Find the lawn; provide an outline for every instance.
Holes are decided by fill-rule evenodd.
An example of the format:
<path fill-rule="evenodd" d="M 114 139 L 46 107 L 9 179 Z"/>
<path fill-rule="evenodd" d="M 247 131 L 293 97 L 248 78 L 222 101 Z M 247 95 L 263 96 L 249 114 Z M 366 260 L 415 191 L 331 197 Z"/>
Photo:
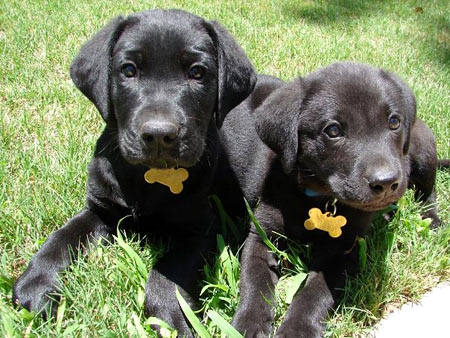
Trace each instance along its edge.
<path fill-rule="evenodd" d="M 400 75 L 412 88 L 418 101 L 418 116 L 427 122 L 435 134 L 439 158 L 450 158 L 450 4 L 447 0 L 405 1 L 342 0 L 334 1 L 295 0 L 261 1 L 238 0 L 140 1 L 111 0 L 98 1 L 8 0 L 0 3 L 0 248 L 0 335 L 11 337 L 48 336 L 109 337 L 154 336 L 143 313 L 143 290 L 147 272 L 164 249 L 158 245 L 140 245 L 140 238 L 123 238 L 108 246 L 100 245 L 85 259 L 79 259 L 70 271 L 62 276 L 63 295 L 57 318 L 47 321 L 11 306 L 12 283 L 24 270 L 30 259 L 50 233 L 62 225 L 83 207 L 88 164 L 95 142 L 103 127 L 103 121 L 94 107 L 72 84 L 68 70 L 71 61 L 81 45 L 114 16 L 154 8 L 182 8 L 204 17 L 221 21 L 241 44 L 259 72 L 274 75 L 288 80 L 339 60 L 355 60 L 386 68 Z M 361 256 L 364 266 L 361 274 L 347 283 L 343 300 L 327 322 L 326 337 L 350 337 L 367 335 L 380 318 L 406 301 L 415 300 L 441 281 L 450 280 L 450 174 L 449 170 L 439 172 L 437 179 L 438 207 L 444 225 L 436 231 L 429 231 L 410 192 L 399 202 L 397 215 L 387 223 L 380 217 L 374 223 Z M 197 315 L 212 336 L 221 336 L 220 330 L 211 319 L 212 310 L 229 322 L 238 303 L 238 244 L 227 246 L 220 241 L 215 266 L 205 267 L 204 291 L 201 297 L 202 310 Z M 299 275 L 305 271 L 302 264 L 291 259 L 292 263 L 277 290 L 276 319 L 280 322 Z M 287 255 L 292 258 L 300 248 L 293 248 Z M 224 237 L 233 243 L 230 232 Z"/>

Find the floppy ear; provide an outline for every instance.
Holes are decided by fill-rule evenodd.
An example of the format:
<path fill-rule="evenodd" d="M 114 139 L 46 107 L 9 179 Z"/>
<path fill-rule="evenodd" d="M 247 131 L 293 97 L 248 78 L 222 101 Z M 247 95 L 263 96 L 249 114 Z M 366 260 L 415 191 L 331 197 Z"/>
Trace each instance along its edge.
<path fill-rule="evenodd" d="M 298 126 L 300 114 L 305 96 L 306 96 L 306 91 L 303 79 L 300 78 L 279 88 L 270 95 L 261 106 L 255 110 L 255 125 L 257 133 L 261 140 L 279 156 L 284 172 L 289 173 L 294 169 L 297 158 L 298 146 Z"/>
<path fill-rule="evenodd" d="M 397 109 L 402 109 L 404 113 L 405 118 L 402 122 L 404 127 L 406 130 L 406 139 L 403 148 L 403 152 L 406 156 L 409 150 L 411 134 L 413 126 L 416 119 L 416 100 L 414 94 L 410 88 L 401 78 L 394 74 L 385 70 L 381 70 L 381 73 L 384 79 L 388 81 L 389 88 L 389 92 L 395 95 L 394 101 L 399 103 L 400 107 Z"/>
<path fill-rule="evenodd" d="M 414 123 L 416 119 L 416 102 L 415 97 L 411 89 L 404 83 L 403 90 L 403 95 L 405 103 L 406 109 L 406 119 L 405 123 L 407 126 L 407 135 L 405 143 L 404 142 L 403 152 L 405 155 L 408 153 L 410 144 L 412 130 Z"/>
<path fill-rule="evenodd" d="M 205 22 L 205 26 L 214 43 L 217 53 L 218 75 L 218 92 L 216 114 L 216 125 L 220 128 L 227 113 L 244 100 L 251 92 L 256 82 L 256 74 L 250 61 L 243 50 L 227 30 L 218 23 L 214 22 Z"/>
<path fill-rule="evenodd" d="M 125 19 L 121 15 L 110 22 L 83 45 L 70 66 L 70 74 L 74 83 L 83 94 L 92 101 L 108 125 L 115 124 L 114 114 L 111 110 L 110 99 L 110 73 L 112 54 L 113 49 L 125 25 Z"/>

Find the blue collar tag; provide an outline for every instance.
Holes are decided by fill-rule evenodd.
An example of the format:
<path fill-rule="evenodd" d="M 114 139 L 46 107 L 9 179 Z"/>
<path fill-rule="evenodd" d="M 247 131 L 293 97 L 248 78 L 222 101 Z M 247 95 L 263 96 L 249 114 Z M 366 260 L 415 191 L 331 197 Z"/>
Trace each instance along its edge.
<path fill-rule="evenodd" d="M 312 190 L 308 188 L 305 188 L 304 193 L 306 196 L 311 197 L 317 197 L 322 196 L 319 192 Z"/>

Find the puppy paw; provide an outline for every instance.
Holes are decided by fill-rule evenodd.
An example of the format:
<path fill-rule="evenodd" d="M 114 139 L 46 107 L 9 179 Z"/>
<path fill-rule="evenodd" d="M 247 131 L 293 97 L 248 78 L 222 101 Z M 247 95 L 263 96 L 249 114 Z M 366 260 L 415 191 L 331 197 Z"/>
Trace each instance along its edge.
<path fill-rule="evenodd" d="M 177 330 L 179 337 L 194 338 L 194 337 L 176 300 L 168 298 L 160 297 L 160 295 L 151 294 L 146 296 L 145 305 L 145 313 L 147 317 L 155 317 L 161 319 L 171 327 Z M 156 325 L 151 325 L 152 330 L 158 333 L 158 336 L 163 336 L 162 331 L 160 326 Z"/>
<path fill-rule="evenodd" d="M 28 311 L 32 311 L 36 313 L 40 313 L 45 319 L 56 315 L 57 307 L 57 303 L 60 297 L 55 293 L 56 287 L 51 283 L 49 283 L 45 275 L 27 276 L 23 275 L 15 284 L 13 288 L 13 301 L 15 305 L 25 307 Z"/>
<path fill-rule="evenodd" d="M 239 332 L 243 334 L 245 338 L 264 338 L 269 336 L 273 329 L 272 324 L 272 319 L 270 318 L 263 319 L 253 314 L 241 314 L 237 313 L 234 318 L 232 324 Z"/>
<path fill-rule="evenodd" d="M 441 225 L 441 221 L 438 215 L 437 214 L 436 210 L 432 209 L 431 209 L 427 211 L 426 211 L 421 214 L 422 219 L 430 218 L 431 220 L 430 227 L 431 229 L 435 229 Z"/>
<path fill-rule="evenodd" d="M 279 328 L 276 333 L 274 337 L 277 338 L 290 338 L 294 337 L 309 338 L 318 338 L 322 337 L 323 329 L 322 325 L 312 325 L 299 322 L 288 321 L 284 321 Z"/>

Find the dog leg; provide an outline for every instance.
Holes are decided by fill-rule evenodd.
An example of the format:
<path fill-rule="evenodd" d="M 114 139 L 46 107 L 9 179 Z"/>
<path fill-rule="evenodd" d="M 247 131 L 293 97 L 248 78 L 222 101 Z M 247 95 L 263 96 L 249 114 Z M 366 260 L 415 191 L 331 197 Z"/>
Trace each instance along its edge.
<path fill-rule="evenodd" d="M 422 218 L 431 218 L 432 222 L 430 227 L 435 228 L 440 225 L 440 220 L 437 213 L 435 192 L 434 188 L 438 161 L 437 158 L 434 136 L 432 132 L 422 120 L 417 120 L 412 130 L 410 150 L 411 171 L 410 176 L 409 185 L 415 188 L 415 198 L 423 205 L 425 210 L 422 214 Z"/>
<path fill-rule="evenodd" d="M 274 285 L 278 282 L 278 277 L 276 271 L 277 263 L 273 253 L 270 252 L 268 247 L 262 242 L 258 234 L 250 232 L 245 244 L 242 254 L 241 261 L 241 265 L 242 269 L 240 279 L 240 299 L 238 307 L 233 319 L 233 326 L 247 337 L 268 337 L 272 330 L 273 315 L 272 311 L 274 299 Z"/>
<path fill-rule="evenodd" d="M 55 303 L 58 297 L 54 293 L 58 291 L 58 273 L 70 265 L 79 248 L 90 240 L 94 241 L 99 238 L 109 236 L 108 228 L 98 216 L 89 210 L 84 210 L 73 218 L 60 229 L 52 233 L 38 252 L 32 259 L 26 271 L 16 282 L 13 289 L 13 300 L 16 304 L 20 304 L 30 311 L 41 312 L 45 318 L 56 313 L 57 307 Z"/>
<path fill-rule="evenodd" d="M 159 260 L 150 272 L 147 284 L 146 293 L 146 303 L 145 308 L 147 316 L 153 316 L 161 319 L 174 328 L 178 330 L 178 334 L 183 337 L 193 337 L 190 329 L 176 297 L 176 287 L 192 309 L 195 308 L 198 294 L 198 283 L 200 271 L 206 261 L 206 257 L 214 247 L 215 239 L 209 238 L 191 238 L 182 245 L 175 247 Z M 159 327 L 155 326 L 154 329 L 159 331 Z"/>
<path fill-rule="evenodd" d="M 304 287 L 296 295 L 287 311 L 285 318 L 276 333 L 275 338 L 300 337 L 313 338 L 322 336 L 325 325 L 324 321 L 340 295 L 341 291 L 345 284 L 345 279 L 346 273 L 353 273 L 357 271 L 359 245 L 356 244 L 352 251 L 344 255 L 341 250 L 330 250 L 323 246 L 319 248 L 314 249 L 311 271 Z"/>

